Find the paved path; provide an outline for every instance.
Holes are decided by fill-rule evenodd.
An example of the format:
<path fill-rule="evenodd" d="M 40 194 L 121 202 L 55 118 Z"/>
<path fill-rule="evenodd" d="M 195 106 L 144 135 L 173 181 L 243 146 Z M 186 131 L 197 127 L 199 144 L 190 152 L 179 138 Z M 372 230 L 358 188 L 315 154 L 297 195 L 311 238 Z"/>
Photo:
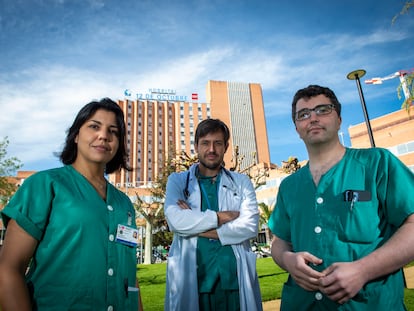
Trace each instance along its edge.
<path fill-rule="evenodd" d="M 273 311 L 280 310 L 280 300 L 278 299 L 276 300 L 275 300 L 263 302 L 263 311 Z"/>
<path fill-rule="evenodd" d="M 414 289 L 414 266 L 403 269 L 405 270 L 404 271 L 404 272 L 406 283 L 407 288 Z M 275 311 L 280 310 L 280 300 L 278 299 L 276 300 L 275 300 L 263 302 L 263 311 Z"/>
<path fill-rule="evenodd" d="M 404 274 L 407 288 L 414 289 L 414 266 L 409 267 L 404 269 Z"/>

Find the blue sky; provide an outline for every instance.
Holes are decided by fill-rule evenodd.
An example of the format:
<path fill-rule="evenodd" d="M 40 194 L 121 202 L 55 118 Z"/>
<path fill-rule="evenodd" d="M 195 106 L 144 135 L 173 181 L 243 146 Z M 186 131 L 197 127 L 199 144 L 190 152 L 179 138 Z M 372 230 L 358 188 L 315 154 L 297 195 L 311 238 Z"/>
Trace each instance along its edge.
<path fill-rule="evenodd" d="M 306 149 L 296 133 L 290 118 L 291 99 L 297 90 L 310 84 L 321 84 L 334 90 L 343 106 L 343 122 L 341 130 L 346 147 L 350 145 L 348 127 L 365 121 L 355 81 L 347 80 L 346 75 L 353 70 L 363 68 L 368 73 L 361 80 L 370 119 L 400 109 L 402 101 L 397 96 L 398 78 L 386 81 L 380 85 L 364 84 L 365 79 L 386 76 L 400 70 L 412 70 L 414 66 L 413 40 L 414 36 L 414 11 L 401 16 L 392 24 L 393 17 L 401 11 L 405 1 L 351 0 L 345 1 L 311 0 L 307 1 L 237 0 L 150 1 L 114 0 L 31 0 L 0 1 L 0 138 L 9 137 L 8 155 L 18 157 L 24 164 L 22 170 L 39 170 L 61 165 L 53 154 L 61 150 L 66 130 L 71 124 L 78 110 L 89 101 L 106 97 L 121 99 L 126 88 L 136 92 L 145 92 L 150 88 L 166 88 L 176 90 L 179 95 L 199 94 L 199 101 L 205 102 L 207 80 L 260 83 L 262 87 L 271 157 L 272 162 L 279 165 L 290 156 L 307 159 Z"/>

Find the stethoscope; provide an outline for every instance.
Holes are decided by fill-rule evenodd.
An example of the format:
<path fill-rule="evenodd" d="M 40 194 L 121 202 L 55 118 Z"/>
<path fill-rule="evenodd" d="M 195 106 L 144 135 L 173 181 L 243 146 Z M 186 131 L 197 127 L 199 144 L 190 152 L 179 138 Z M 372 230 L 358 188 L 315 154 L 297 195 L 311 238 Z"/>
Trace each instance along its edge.
<path fill-rule="evenodd" d="M 189 185 L 190 171 L 187 171 L 186 182 L 183 192 L 185 199 L 189 199 L 188 198 L 190 195 L 190 193 L 188 189 Z M 233 183 L 234 183 L 234 180 L 229 171 L 222 167 L 222 169 L 226 175 L 230 178 Z M 233 190 L 228 187 L 227 185 L 223 185 L 223 188 L 225 188 L 233 191 L 233 195 L 236 196 L 237 196 L 237 191 L 233 189 Z M 199 167 L 195 168 L 198 169 L 198 168 Z M 201 189 L 202 191 L 204 190 L 202 189 Z M 205 194 L 204 192 L 203 194 Z"/>

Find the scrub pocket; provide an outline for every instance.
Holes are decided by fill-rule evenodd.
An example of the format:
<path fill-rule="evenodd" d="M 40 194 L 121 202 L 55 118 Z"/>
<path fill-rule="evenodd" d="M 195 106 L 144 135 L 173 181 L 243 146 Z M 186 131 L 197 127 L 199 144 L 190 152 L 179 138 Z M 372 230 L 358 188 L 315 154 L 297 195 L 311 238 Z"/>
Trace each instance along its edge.
<path fill-rule="evenodd" d="M 371 201 L 363 202 L 358 201 L 351 206 L 351 202 L 341 202 L 341 206 L 337 209 L 340 210 L 338 225 L 341 227 L 338 229 L 339 239 L 345 242 L 358 243 L 372 243 L 377 239 L 380 233 L 379 224 L 378 206 Z"/>

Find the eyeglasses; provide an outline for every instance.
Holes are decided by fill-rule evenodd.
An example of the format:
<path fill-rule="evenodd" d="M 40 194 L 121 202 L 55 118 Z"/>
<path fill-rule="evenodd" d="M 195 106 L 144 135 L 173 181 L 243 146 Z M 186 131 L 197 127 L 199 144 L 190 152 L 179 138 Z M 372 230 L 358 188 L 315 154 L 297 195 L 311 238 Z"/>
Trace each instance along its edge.
<path fill-rule="evenodd" d="M 295 119 L 296 121 L 300 121 L 308 119 L 311 117 L 311 112 L 314 111 L 317 116 L 330 114 L 335 107 L 335 105 L 331 104 L 322 104 L 324 105 L 319 105 L 315 107 L 312 109 L 306 108 L 296 112 Z"/>

